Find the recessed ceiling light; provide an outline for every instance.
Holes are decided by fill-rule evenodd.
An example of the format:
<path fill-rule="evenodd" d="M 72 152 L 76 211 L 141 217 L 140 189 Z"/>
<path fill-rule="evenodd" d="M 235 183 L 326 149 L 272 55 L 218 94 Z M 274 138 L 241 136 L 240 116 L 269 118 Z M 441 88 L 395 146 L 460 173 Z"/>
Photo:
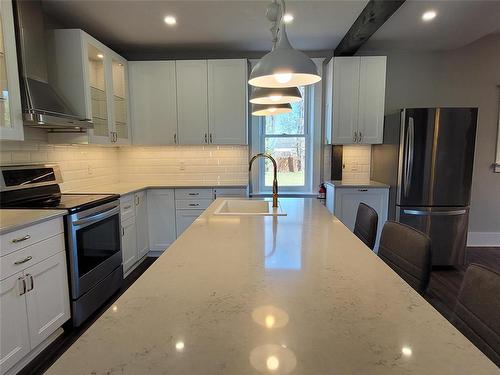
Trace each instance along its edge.
<path fill-rule="evenodd" d="M 167 25 L 171 26 L 176 25 L 176 19 L 175 17 L 171 15 L 167 15 L 166 17 L 165 15 L 164 21 Z"/>
<path fill-rule="evenodd" d="M 285 23 L 289 23 L 293 21 L 294 20 L 294 16 L 291 14 L 288 13 L 283 16 L 283 20 Z"/>
<path fill-rule="evenodd" d="M 98 55 L 97 53 L 97 57 L 100 59 L 103 59 L 104 57 L 104 55 L 100 53 Z"/>
<path fill-rule="evenodd" d="M 429 11 L 425 11 L 427 12 L 423 13 L 422 18 L 423 21 L 430 21 L 434 19 L 437 15 L 436 11 L 431 10 Z"/>

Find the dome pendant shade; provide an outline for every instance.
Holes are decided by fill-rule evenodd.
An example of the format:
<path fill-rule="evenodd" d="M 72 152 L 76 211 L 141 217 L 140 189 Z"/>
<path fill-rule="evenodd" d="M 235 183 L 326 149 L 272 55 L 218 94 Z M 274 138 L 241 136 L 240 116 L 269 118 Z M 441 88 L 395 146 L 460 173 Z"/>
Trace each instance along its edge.
<path fill-rule="evenodd" d="M 287 104 L 273 104 L 269 105 L 257 104 L 252 104 L 252 115 L 257 116 L 268 116 L 282 114 L 291 112 L 292 108 L 290 104 L 286 103 Z"/>
<path fill-rule="evenodd" d="M 286 34 L 285 27 L 283 23 L 279 41 L 276 47 L 262 58 L 255 66 L 252 71 L 248 83 L 253 86 L 260 87 L 275 88 L 303 86 L 313 84 L 320 81 L 321 77 L 318 75 L 317 68 L 313 61 L 304 53 L 295 49 L 291 46 Z"/>
<path fill-rule="evenodd" d="M 257 104 L 283 104 L 295 102 L 300 101 L 302 98 L 300 91 L 297 87 L 281 88 L 266 88 L 257 87 L 253 88 L 250 100 L 250 103 Z"/>

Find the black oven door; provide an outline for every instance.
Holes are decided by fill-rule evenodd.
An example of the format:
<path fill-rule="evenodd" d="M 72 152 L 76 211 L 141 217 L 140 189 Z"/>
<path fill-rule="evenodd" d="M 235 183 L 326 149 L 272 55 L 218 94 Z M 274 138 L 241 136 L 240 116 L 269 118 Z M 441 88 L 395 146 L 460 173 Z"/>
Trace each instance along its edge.
<path fill-rule="evenodd" d="M 122 264 L 119 200 L 115 201 L 91 209 L 68 216 L 68 245 L 72 296 L 75 300 L 88 291 Z"/>

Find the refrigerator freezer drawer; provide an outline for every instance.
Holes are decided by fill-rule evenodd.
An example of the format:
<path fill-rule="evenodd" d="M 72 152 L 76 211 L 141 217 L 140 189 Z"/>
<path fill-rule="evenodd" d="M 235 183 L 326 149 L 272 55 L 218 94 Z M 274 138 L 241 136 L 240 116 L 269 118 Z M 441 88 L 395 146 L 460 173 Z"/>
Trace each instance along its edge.
<path fill-rule="evenodd" d="M 465 261 L 469 208 L 467 207 L 398 207 L 397 212 L 397 221 L 408 225 L 427 234 L 431 238 L 432 246 L 432 262 L 433 266 L 452 265 L 463 265 Z"/>

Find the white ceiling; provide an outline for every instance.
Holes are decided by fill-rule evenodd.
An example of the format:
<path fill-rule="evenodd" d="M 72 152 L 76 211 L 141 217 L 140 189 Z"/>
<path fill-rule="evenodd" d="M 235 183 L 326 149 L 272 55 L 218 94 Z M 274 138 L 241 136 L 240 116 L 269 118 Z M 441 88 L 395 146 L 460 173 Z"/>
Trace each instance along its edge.
<path fill-rule="evenodd" d="M 255 51 L 265 51 L 271 48 L 270 24 L 264 15 L 270 0 L 256 0 L 252 1 L 238 0 L 171 1 L 125 0 L 86 1 L 82 0 L 42 0 L 46 12 L 55 17 L 67 27 L 82 28 L 100 40 L 119 51 L 158 50 L 167 51 L 184 50 Z M 291 43 L 297 48 L 310 51 L 335 48 L 366 5 L 367 0 L 304 0 L 286 2 L 287 10 L 296 17 L 287 29 Z M 166 26 L 162 19 L 168 14 L 176 15 L 177 24 L 174 28 Z"/>
<path fill-rule="evenodd" d="M 363 47 L 364 50 L 377 49 L 437 50 L 450 50 L 464 46 L 486 35 L 500 31 L 500 0 L 483 1 L 471 0 L 461 0 L 427 1 L 407 0 L 393 15 L 370 39 Z M 431 22 L 422 22 L 421 15 L 428 10 L 433 10 L 437 12 L 437 17 Z"/>

